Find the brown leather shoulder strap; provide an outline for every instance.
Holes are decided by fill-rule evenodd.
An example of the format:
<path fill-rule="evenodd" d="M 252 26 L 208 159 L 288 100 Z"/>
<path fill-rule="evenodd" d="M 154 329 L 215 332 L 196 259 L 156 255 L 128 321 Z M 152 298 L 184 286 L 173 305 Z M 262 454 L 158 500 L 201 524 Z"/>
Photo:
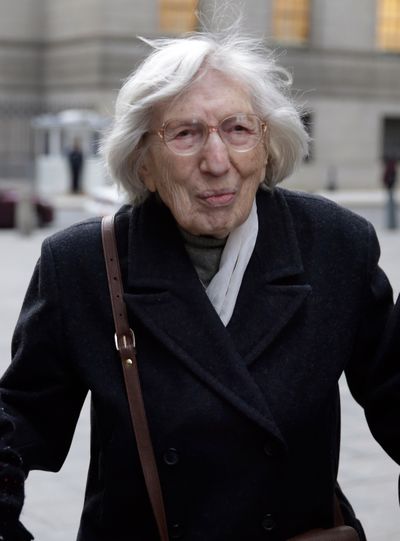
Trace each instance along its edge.
<path fill-rule="evenodd" d="M 134 332 L 129 326 L 125 303 L 123 299 L 123 287 L 116 241 L 114 223 L 114 215 L 102 218 L 102 239 L 113 314 L 116 332 L 115 337 L 115 343 L 121 358 L 130 412 L 146 486 L 158 529 L 161 541 L 168 541 L 168 532 L 162 492 L 149 429 L 143 400 L 137 364 Z"/>

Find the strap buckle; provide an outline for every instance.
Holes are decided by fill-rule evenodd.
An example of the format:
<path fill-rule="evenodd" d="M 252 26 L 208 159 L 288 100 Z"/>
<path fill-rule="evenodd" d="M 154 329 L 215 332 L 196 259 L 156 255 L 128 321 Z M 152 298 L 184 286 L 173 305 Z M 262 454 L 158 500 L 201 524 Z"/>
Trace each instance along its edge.
<path fill-rule="evenodd" d="M 136 348 L 136 342 L 134 333 L 132 329 L 130 327 L 130 332 L 132 340 L 131 344 L 129 339 L 127 335 L 123 334 L 118 337 L 116 333 L 114 334 L 115 346 L 118 351 L 120 350 L 120 339 L 122 342 L 122 347 L 126 348 L 131 345 L 135 350 Z"/>

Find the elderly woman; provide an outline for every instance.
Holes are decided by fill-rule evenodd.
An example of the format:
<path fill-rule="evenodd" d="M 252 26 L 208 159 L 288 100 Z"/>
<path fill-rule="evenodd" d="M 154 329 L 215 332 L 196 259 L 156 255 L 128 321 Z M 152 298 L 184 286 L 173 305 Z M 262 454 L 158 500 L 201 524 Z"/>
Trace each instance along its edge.
<path fill-rule="evenodd" d="M 111 175 L 125 188 L 132 201 L 115 215 L 116 235 L 128 316 L 136 337 L 138 367 L 165 507 L 170 539 L 197 541 L 285 540 L 310 530 L 332 528 L 336 523 L 334 508 L 365 539 L 362 528 L 336 482 L 339 457 L 340 423 L 338 381 L 344 370 L 354 397 L 365 409 L 371 428 L 392 458 L 400 461 L 399 423 L 385 407 L 386 400 L 399 411 L 399 390 L 388 376 L 382 379 L 375 353 L 392 304 L 391 286 L 378 266 L 379 244 L 369 222 L 319 197 L 275 188 L 307 152 L 308 139 L 298 110 L 288 95 L 290 77 L 257 43 L 237 36 L 222 38 L 197 33 L 189 38 L 152 41 L 153 52 L 121 88 L 116 105 L 115 122 L 103 145 Z M 46 239 L 19 318 L 13 342 L 13 362 L 2 380 L 1 455 L 13 481 L 13 500 L 9 502 L 3 485 L 3 537 L 30 539 L 18 521 L 23 475 L 31 469 L 58 470 L 66 457 L 83 400 L 90 389 L 92 401 L 91 461 L 78 539 L 84 541 L 153 541 L 159 538 L 146 490 L 131 423 L 121 367 L 114 343 L 114 328 L 102 249 L 99 219 L 91 219 Z"/>

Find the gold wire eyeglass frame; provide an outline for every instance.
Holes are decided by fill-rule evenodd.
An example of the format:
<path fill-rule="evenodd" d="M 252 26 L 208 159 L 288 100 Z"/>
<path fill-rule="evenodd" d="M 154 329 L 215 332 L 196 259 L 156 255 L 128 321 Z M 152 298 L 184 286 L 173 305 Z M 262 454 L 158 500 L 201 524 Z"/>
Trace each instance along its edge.
<path fill-rule="evenodd" d="M 173 122 L 175 119 L 170 119 L 164 122 L 160 129 L 147 132 L 150 134 L 157 134 L 170 151 L 177 155 L 187 156 L 194 155 L 202 149 L 206 143 L 211 133 L 218 133 L 218 134 L 225 145 L 237 152 L 243 153 L 254 149 L 261 140 L 267 131 L 267 123 L 263 121 L 255 114 L 241 113 L 235 113 L 237 114 L 230 115 L 221 120 L 218 125 L 208 125 L 203 120 L 192 119 L 206 128 L 205 133 L 206 134 L 200 145 L 195 146 L 195 148 L 187 151 L 178 152 L 168 144 L 170 142 L 165 139 L 165 131 L 169 123 Z M 240 149 L 228 142 L 220 131 L 221 126 L 226 120 L 241 115 L 255 117 L 259 123 L 260 131 L 259 136 L 252 146 L 244 149 Z"/>

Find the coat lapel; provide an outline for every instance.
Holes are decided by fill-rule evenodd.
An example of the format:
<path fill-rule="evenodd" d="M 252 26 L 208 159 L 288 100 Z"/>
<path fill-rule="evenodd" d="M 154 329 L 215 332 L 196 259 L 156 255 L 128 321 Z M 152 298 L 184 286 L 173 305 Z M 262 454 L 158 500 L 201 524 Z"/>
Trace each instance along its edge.
<path fill-rule="evenodd" d="M 255 249 L 245 274 L 233 316 L 227 327 L 235 342 L 237 349 L 245 361 L 249 365 L 276 339 L 297 312 L 311 291 L 311 286 L 302 282 L 303 267 L 296 234 L 290 211 L 283 194 L 280 190 L 275 190 L 272 194 L 259 192 L 257 200 L 259 223 L 259 233 Z"/>
<path fill-rule="evenodd" d="M 280 279 L 297 274 L 302 270 L 299 254 L 293 231 L 287 223 L 289 216 L 287 207 L 282 206 L 286 216 L 281 217 L 278 236 L 275 241 L 275 218 L 283 202 L 268 194 L 260 194 L 259 213 L 268 212 L 270 206 L 271 215 L 260 218 L 260 232 L 255 251 L 248 266 L 233 317 L 227 328 L 223 326 L 207 297 L 185 250 L 181 237 L 169 212 L 162 204 L 152 197 L 134 212 L 130 220 L 129 235 L 127 285 L 125 299 L 129 310 L 148 328 L 151 333 L 199 378 L 235 407 L 269 432 L 281 446 L 285 447 L 284 441 L 269 409 L 267 401 L 243 360 L 250 362 L 271 343 L 302 303 L 309 290 L 308 286 L 275 284 Z M 290 254 L 283 253 L 284 246 Z M 267 224 L 269 233 L 263 230 Z"/>

